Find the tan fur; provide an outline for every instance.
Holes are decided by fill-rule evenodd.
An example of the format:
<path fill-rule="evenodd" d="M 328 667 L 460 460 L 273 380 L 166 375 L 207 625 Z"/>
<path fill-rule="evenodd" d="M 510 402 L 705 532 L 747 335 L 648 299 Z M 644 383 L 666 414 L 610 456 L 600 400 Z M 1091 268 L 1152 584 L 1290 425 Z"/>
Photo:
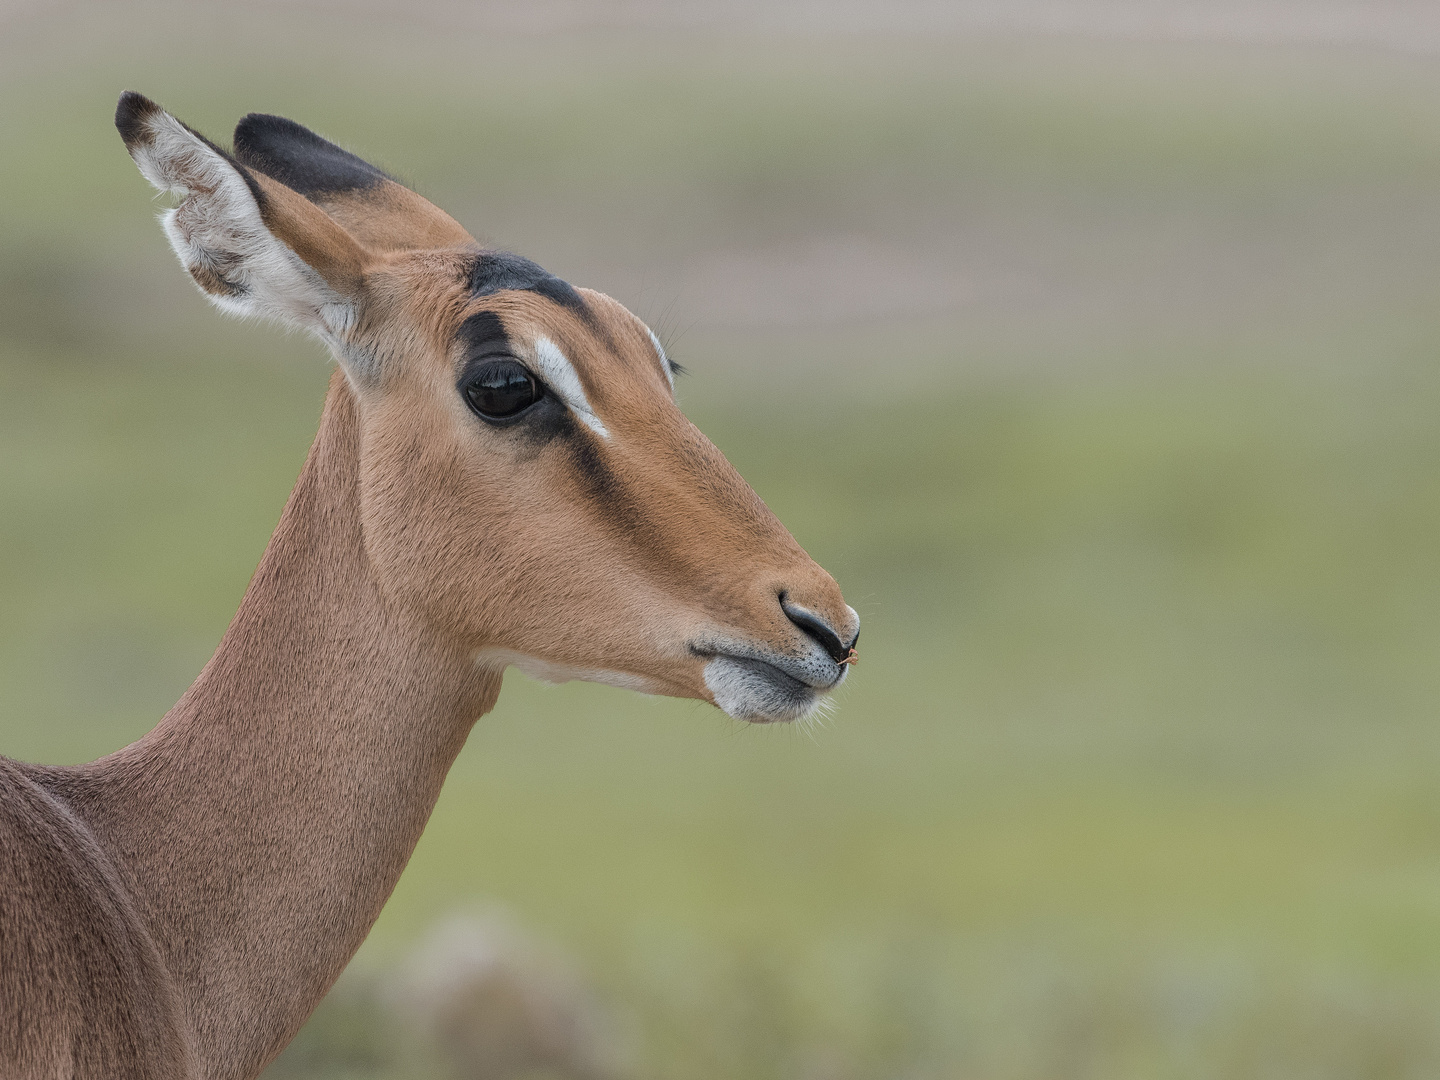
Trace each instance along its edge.
<path fill-rule="evenodd" d="M 473 245 L 475 240 L 460 224 L 429 201 L 397 183 L 385 181 L 376 188 L 358 194 L 348 192 L 317 196 L 315 203 L 368 249 L 383 252 L 443 248 Z"/>
<path fill-rule="evenodd" d="M 362 292 L 365 272 L 372 257 L 350 233 L 316 205 L 283 185 L 262 174 L 254 173 L 253 178 L 265 193 L 266 201 L 261 208 L 261 216 L 266 226 L 334 289 L 343 296 L 357 296 Z"/>
<path fill-rule="evenodd" d="M 312 451 L 235 619 L 196 683 L 146 737 L 83 767 L 55 768 L 0 761 L 0 1078 L 235 1079 L 254 1077 L 293 1036 L 365 937 L 408 860 L 471 725 L 494 705 L 504 664 L 517 657 L 564 673 L 626 681 L 651 691 L 713 701 L 697 642 L 721 632 L 773 657 L 808 657 L 816 647 L 780 609 L 782 592 L 850 637 L 856 625 L 837 588 L 675 404 L 648 331 L 616 301 L 585 291 L 586 316 L 529 291 L 470 297 L 463 270 L 476 248 L 413 198 L 382 197 L 326 210 L 265 178 L 265 226 L 357 309 L 336 354 L 370 357 L 370 378 L 336 372 Z M 480 310 L 495 311 L 519 345 L 544 334 L 568 356 L 610 438 L 584 428 L 542 444 L 487 425 L 470 412 L 455 387 L 463 357 L 454 335 L 462 320 Z"/>

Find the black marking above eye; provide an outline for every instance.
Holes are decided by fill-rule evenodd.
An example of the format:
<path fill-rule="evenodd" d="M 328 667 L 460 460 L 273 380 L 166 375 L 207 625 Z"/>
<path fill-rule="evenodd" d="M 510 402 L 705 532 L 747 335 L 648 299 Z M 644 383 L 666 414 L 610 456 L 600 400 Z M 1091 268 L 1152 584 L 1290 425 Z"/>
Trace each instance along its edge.
<path fill-rule="evenodd" d="M 493 422 L 509 420 L 517 416 L 544 397 L 544 387 L 529 370 L 516 360 L 507 358 L 493 358 L 473 365 L 463 377 L 460 389 L 471 409 L 483 419 Z"/>
<path fill-rule="evenodd" d="M 590 313 L 582 297 L 569 283 L 555 276 L 528 259 L 507 252 L 484 251 L 474 257 L 468 272 L 468 285 L 473 296 L 484 296 L 507 290 L 529 290 L 537 293 L 588 318 Z"/>
<path fill-rule="evenodd" d="M 505 354 L 510 352 L 510 344 L 507 332 L 499 316 L 492 311 L 484 310 L 469 316 L 457 330 L 457 336 L 472 356 Z"/>

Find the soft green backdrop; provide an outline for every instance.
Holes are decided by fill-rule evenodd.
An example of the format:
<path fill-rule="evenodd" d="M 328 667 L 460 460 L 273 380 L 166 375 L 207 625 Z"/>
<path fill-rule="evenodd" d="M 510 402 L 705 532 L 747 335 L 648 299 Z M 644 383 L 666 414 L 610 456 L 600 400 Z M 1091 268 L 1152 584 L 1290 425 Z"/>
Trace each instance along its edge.
<path fill-rule="evenodd" d="M 1065 1077 L 1420 1077 L 1440 1068 L 1440 61 L 1338 43 L 1127 40 L 876 21 L 850 29 L 732 12 L 707 23 L 611 6 L 528 21 L 502 8 L 255 5 L 4 7 L 0 66 L 0 749 L 33 761 L 85 761 L 139 736 L 181 693 L 220 638 L 304 457 L 327 380 L 327 362 L 309 342 L 211 314 L 164 248 L 149 196 L 109 124 L 118 90 L 139 88 L 217 138 L 251 109 L 291 115 L 404 176 L 480 234 L 613 295 L 656 324 L 687 368 L 681 402 L 842 587 L 864 618 L 864 662 L 817 730 L 742 728 L 707 707 L 586 686 L 541 687 L 509 674 L 499 708 L 477 725 L 411 865 L 357 965 L 384 972 L 445 912 L 494 904 L 572 959 L 624 1029 L 632 1072 L 655 1078 Z"/>

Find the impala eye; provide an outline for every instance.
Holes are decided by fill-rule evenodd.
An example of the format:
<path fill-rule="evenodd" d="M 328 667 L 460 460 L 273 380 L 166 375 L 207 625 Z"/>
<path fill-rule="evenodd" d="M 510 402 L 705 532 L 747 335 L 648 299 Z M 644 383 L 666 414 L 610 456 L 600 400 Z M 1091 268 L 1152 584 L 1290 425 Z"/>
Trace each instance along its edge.
<path fill-rule="evenodd" d="M 497 420 L 513 417 L 543 397 L 543 387 L 525 367 L 515 360 L 489 360 L 471 370 L 461 383 L 461 390 L 471 408 L 484 419 Z"/>

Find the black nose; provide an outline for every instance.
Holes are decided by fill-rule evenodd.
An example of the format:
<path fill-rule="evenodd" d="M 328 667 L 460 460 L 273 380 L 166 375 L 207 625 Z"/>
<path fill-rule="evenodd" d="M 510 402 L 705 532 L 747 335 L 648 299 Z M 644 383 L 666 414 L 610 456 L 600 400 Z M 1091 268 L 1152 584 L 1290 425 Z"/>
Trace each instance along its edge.
<path fill-rule="evenodd" d="M 787 618 L 807 635 L 820 644 L 837 664 L 844 662 L 855 644 L 853 640 L 848 644 L 843 643 L 840 637 L 830 625 L 817 615 L 788 601 L 782 593 L 780 600 L 780 604 Z M 858 632 L 854 638 L 858 640 Z"/>

